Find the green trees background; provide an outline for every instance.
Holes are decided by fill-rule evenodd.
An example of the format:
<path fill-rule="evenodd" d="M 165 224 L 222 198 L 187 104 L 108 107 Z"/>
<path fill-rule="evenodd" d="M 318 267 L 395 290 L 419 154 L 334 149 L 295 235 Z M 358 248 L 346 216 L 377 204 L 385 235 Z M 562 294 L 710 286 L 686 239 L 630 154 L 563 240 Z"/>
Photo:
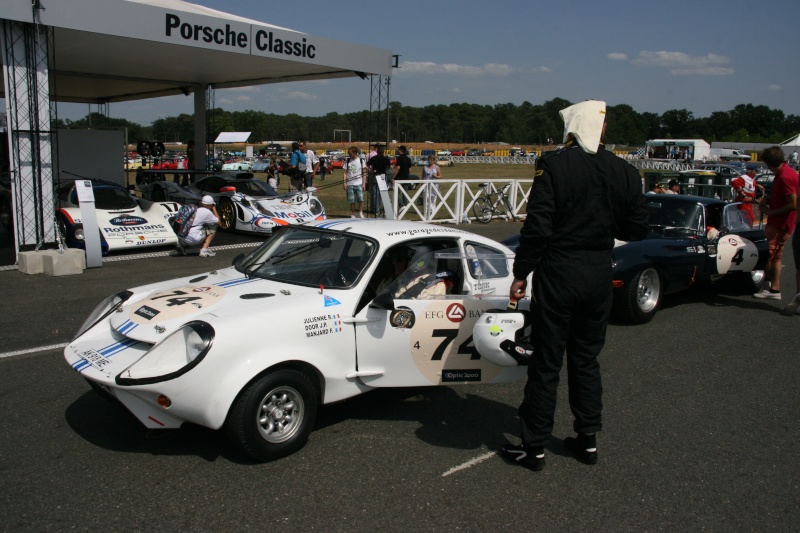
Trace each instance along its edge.
<path fill-rule="evenodd" d="M 463 103 L 420 107 L 406 107 L 398 102 L 389 102 L 388 138 L 403 143 L 416 143 L 427 141 L 467 146 L 500 142 L 524 145 L 559 144 L 562 134 L 562 123 L 557 112 L 573 103 L 558 97 L 538 106 L 525 101 L 520 105 L 511 104 L 483 105 Z M 640 114 L 627 104 L 608 107 L 609 122 L 605 141 L 619 145 L 642 146 L 646 140 L 656 138 L 701 138 L 707 141 L 756 142 L 778 143 L 800 132 L 800 116 L 790 115 L 763 105 L 741 104 L 729 111 L 719 111 L 702 118 L 685 109 L 669 110 L 660 115 L 646 112 Z M 280 115 L 251 110 L 236 112 L 217 108 L 209 112 L 209 137 L 213 140 L 221 131 L 252 131 L 250 142 L 304 140 L 312 142 L 346 141 L 339 133 L 334 139 L 334 130 L 350 130 L 352 141 L 384 140 L 386 129 L 386 115 L 372 117 L 372 131 L 381 131 L 377 138 L 370 138 L 370 117 L 368 111 L 341 114 L 333 112 L 320 117 L 306 117 L 295 114 Z M 128 128 L 129 142 L 136 144 L 139 140 L 160 140 L 166 142 L 185 142 L 193 137 L 193 118 L 187 114 L 159 119 L 147 126 L 120 119 L 106 118 L 98 113 L 77 121 L 58 121 L 61 125 L 69 127 L 108 126 Z"/>

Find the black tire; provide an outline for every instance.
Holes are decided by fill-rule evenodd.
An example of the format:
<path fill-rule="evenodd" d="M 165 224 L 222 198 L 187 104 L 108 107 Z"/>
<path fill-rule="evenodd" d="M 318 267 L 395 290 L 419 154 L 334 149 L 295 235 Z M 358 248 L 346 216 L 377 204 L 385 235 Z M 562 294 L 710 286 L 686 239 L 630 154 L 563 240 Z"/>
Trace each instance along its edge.
<path fill-rule="evenodd" d="M 219 229 L 225 231 L 233 231 L 235 228 L 236 215 L 234 203 L 228 199 L 221 199 L 218 206 L 219 222 Z"/>
<path fill-rule="evenodd" d="M 151 201 L 156 202 L 161 202 L 166 201 L 166 196 L 165 192 L 163 188 L 159 186 L 154 186 L 152 190 L 151 197 Z"/>
<path fill-rule="evenodd" d="M 619 310 L 621 317 L 628 322 L 635 324 L 643 324 L 652 320 L 659 308 L 663 293 L 662 288 L 663 284 L 659 272 L 653 267 L 646 267 L 636 275 L 623 291 L 623 295 L 619 305 Z"/>
<path fill-rule="evenodd" d="M 249 456 L 258 461 L 271 461 L 291 454 L 302 448 L 306 443 L 314 424 L 319 404 L 319 387 L 307 374 L 297 370 L 285 369 L 269 373 L 247 386 L 232 407 L 226 422 L 226 430 L 233 443 Z"/>
<path fill-rule="evenodd" d="M 6 198 L 0 198 L 0 222 L 5 229 L 10 231 L 12 227 L 13 223 L 13 216 L 11 206 L 9 202 Z"/>
<path fill-rule="evenodd" d="M 767 285 L 767 281 L 766 272 L 763 270 L 753 270 L 755 271 L 741 273 L 739 277 L 740 279 L 740 285 L 746 293 L 752 294 L 762 291 Z"/>
<path fill-rule="evenodd" d="M 489 199 L 484 198 L 473 203 L 473 213 L 478 221 L 482 223 L 489 223 L 492 219 L 493 213 L 493 209 Z"/>

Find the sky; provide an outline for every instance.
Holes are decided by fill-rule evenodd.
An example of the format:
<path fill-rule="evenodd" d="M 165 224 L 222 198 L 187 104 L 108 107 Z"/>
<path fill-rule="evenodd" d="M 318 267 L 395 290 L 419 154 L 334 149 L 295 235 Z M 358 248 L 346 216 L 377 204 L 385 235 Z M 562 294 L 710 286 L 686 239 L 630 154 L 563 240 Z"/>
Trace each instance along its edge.
<path fill-rule="evenodd" d="M 800 58 L 796 53 L 800 39 L 800 1 L 778 0 L 766 4 L 748 0 L 719 0 L 652 2 L 645 0 L 586 1 L 518 0 L 438 0 L 370 3 L 359 0 L 309 0 L 292 4 L 261 0 L 195 0 L 203 6 L 322 37 L 386 49 L 401 56 L 392 76 L 389 99 L 411 107 L 457 103 L 490 105 L 529 102 L 535 106 L 558 97 L 574 102 L 590 99 L 605 100 L 609 105 L 628 104 L 638 112 L 662 113 L 672 109 L 686 109 L 699 118 L 743 104 L 763 105 L 800 116 Z M 216 91 L 216 106 L 231 111 L 255 110 L 279 114 L 296 113 L 305 116 L 322 116 L 330 112 L 346 113 L 369 109 L 369 81 L 352 79 L 276 84 Z M 193 98 L 181 96 L 110 105 L 110 116 L 146 125 L 159 118 L 192 112 Z M 58 104 L 58 118 L 79 119 L 89 111 L 86 105 Z"/>

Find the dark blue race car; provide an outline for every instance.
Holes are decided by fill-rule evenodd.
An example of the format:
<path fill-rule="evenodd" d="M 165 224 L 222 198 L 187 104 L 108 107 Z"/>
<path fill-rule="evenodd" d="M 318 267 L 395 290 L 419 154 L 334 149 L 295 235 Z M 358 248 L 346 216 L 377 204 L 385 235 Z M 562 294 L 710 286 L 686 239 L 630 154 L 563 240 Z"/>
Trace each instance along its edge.
<path fill-rule="evenodd" d="M 738 203 L 727 203 L 717 199 L 681 195 L 647 194 L 646 201 L 650 216 L 650 232 L 644 240 L 633 242 L 617 242 L 613 251 L 613 280 L 616 313 L 623 320 L 637 324 L 649 322 L 658 310 L 664 295 L 689 289 L 702 280 L 717 281 L 724 277 L 738 279 L 744 290 L 756 292 L 765 285 L 764 269 L 768 259 L 769 247 L 759 220 L 752 224 Z M 506 239 L 503 243 L 514 250 L 519 243 L 519 235 Z"/>

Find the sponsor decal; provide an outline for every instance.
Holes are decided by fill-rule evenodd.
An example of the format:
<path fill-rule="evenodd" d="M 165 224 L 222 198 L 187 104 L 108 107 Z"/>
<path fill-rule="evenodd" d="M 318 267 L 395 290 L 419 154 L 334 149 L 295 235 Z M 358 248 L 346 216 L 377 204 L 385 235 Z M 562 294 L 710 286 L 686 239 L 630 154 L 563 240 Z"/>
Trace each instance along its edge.
<path fill-rule="evenodd" d="M 148 223 L 148 221 L 141 217 L 134 216 L 122 215 L 109 220 L 109 223 L 115 226 L 140 226 Z"/>
<path fill-rule="evenodd" d="M 332 297 L 327 295 L 324 295 L 324 307 L 329 307 L 338 305 L 342 305 L 339 301 Z"/>
<path fill-rule="evenodd" d="M 401 329 L 400 332 L 408 332 L 410 353 L 416 367 L 433 385 L 444 382 L 444 373 L 448 371 L 466 372 L 458 369 L 469 369 L 476 381 L 489 382 L 496 378 L 502 368 L 481 357 L 474 344 L 472 334 L 473 328 L 479 317 L 494 306 L 496 302 L 485 300 L 454 301 L 450 300 L 436 300 L 421 308 L 415 307 L 415 313 L 421 320 L 411 329 Z M 469 381 L 462 377 L 450 381 Z"/>
<path fill-rule="evenodd" d="M 303 319 L 303 324 L 307 338 L 327 335 L 335 333 L 339 333 L 343 331 L 343 325 L 339 314 L 324 314 Z"/>
<path fill-rule="evenodd" d="M 195 313 L 201 307 L 206 308 L 220 301 L 226 295 L 226 289 L 220 286 L 200 287 L 206 291 L 194 292 L 197 286 L 187 285 L 168 290 L 155 293 L 143 301 L 141 306 L 136 310 L 131 312 L 129 318 L 133 323 L 142 324 L 147 322 L 154 323 L 161 323 Z M 146 308 L 150 309 L 144 315 L 137 312 Z"/>
<path fill-rule="evenodd" d="M 197 287 L 193 289 L 192 288 L 192 292 L 207 292 L 213 289 L 211 288 L 213 287 L 206 286 L 202 286 L 204 287 Z"/>
<path fill-rule="evenodd" d="M 145 305 L 138 308 L 134 313 L 139 316 L 144 318 L 149 321 L 160 313 L 160 311 L 152 308 Z"/>
<path fill-rule="evenodd" d="M 733 237 L 729 237 L 728 240 L 730 244 L 734 246 L 738 246 L 739 242 L 734 238 Z"/>
<path fill-rule="evenodd" d="M 166 239 L 160 239 L 144 240 L 146 238 L 141 236 L 138 238 L 142 239 L 142 241 L 136 243 L 137 246 L 142 245 L 150 245 L 161 244 L 166 242 Z"/>
<path fill-rule="evenodd" d="M 442 371 L 442 382 L 481 382 L 481 369 L 455 369 L 453 370 L 446 370 Z"/>
<path fill-rule="evenodd" d="M 128 225 L 121 227 L 104 227 L 103 231 L 110 234 L 124 232 L 136 231 L 155 230 L 162 230 L 166 227 L 160 223 L 155 225 L 138 225 L 134 228 Z"/>
<path fill-rule="evenodd" d="M 448 319 L 452 322 L 458 323 L 462 321 L 466 316 L 466 312 L 465 308 L 462 304 L 458 303 L 454 303 L 447 307 L 446 315 Z"/>
<path fill-rule="evenodd" d="M 391 313 L 389 323 L 396 328 L 404 328 L 408 329 L 413 328 L 415 321 L 415 314 L 409 307 L 399 307 Z"/>
<path fill-rule="evenodd" d="M 284 219 L 291 218 L 289 219 L 306 218 L 315 216 L 309 211 L 294 211 L 292 212 L 274 212 L 275 217 L 278 218 Z"/>

